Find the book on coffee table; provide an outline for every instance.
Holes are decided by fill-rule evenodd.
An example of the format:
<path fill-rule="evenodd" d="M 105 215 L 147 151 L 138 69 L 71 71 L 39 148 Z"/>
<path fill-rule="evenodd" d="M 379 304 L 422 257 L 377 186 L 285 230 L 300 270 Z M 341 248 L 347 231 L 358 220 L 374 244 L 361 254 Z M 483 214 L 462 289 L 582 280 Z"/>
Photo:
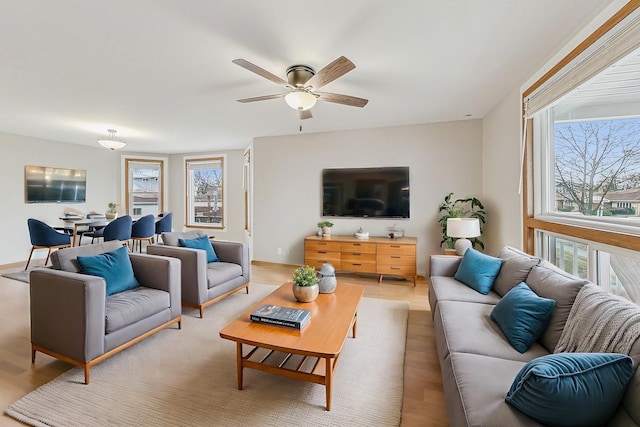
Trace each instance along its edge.
<path fill-rule="evenodd" d="M 284 307 L 275 305 L 262 305 L 250 314 L 250 320 L 255 322 L 291 328 L 300 330 L 308 323 L 311 317 L 311 313 L 307 310 L 288 307 Z"/>

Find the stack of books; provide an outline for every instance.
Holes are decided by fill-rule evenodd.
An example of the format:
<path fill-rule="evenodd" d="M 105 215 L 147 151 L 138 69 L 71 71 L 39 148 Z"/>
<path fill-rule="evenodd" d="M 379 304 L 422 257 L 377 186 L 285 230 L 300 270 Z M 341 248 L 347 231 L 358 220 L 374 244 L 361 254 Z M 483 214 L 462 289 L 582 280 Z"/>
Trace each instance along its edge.
<path fill-rule="evenodd" d="M 250 320 L 259 323 L 267 324 L 301 330 L 307 325 L 311 318 L 311 314 L 308 310 L 272 305 L 263 305 L 251 313 Z"/>

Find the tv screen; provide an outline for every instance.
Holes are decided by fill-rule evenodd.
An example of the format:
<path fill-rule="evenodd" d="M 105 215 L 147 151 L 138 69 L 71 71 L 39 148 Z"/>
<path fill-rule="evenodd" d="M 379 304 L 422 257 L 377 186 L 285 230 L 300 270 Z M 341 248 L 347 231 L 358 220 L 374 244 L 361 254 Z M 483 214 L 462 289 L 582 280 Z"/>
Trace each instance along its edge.
<path fill-rule="evenodd" d="M 25 197 L 27 203 L 82 203 L 86 201 L 86 170 L 80 169 L 71 169 L 37 166 L 27 165 L 25 168 Z"/>
<path fill-rule="evenodd" d="M 386 218 L 410 218 L 409 167 L 378 167 L 371 168 L 324 169 L 322 178 L 323 192 L 323 201 L 322 216 L 355 217 Z"/>

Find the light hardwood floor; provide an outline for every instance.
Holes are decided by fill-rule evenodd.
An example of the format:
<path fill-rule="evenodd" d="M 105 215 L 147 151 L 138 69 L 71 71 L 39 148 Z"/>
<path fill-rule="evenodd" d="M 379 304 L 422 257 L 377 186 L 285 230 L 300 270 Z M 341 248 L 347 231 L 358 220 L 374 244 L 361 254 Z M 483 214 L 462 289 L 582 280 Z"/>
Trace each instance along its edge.
<path fill-rule="evenodd" d="M 436 353 L 432 319 L 428 304 L 426 279 L 420 279 L 414 288 L 412 282 L 401 279 L 385 278 L 380 285 L 375 276 L 348 274 L 339 274 L 337 279 L 365 285 L 365 297 L 408 301 L 410 305 L 404 372 L 404 391 L 401 427 L 448 426 L 439 364 Z M 29 288 L 27 284 L 0 276 L 0 410 L 4 409 L 16 400 L 71 368 L 71 366 L 38 352 L 35 365 L 31 365 L 30 352 L 29 307 Z M 281 283 L 289 279 L 293 270 L 291 266 L 261 263 L 252 266 L 252 283 Z M 0 426 L 20 426 L 24 425 L 2 414 L 0 418 Z M 21 270 L 23 266 L 14 265 L 0 267 L 0 273 Z"/>

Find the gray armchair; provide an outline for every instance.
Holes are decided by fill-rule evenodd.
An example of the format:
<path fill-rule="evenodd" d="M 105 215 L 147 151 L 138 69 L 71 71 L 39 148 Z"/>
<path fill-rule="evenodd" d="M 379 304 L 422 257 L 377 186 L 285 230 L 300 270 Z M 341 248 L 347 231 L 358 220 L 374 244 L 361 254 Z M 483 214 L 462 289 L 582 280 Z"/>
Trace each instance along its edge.
<path fill-rule="evenodd" d="M 37 350 L 76 366 L 84 368 L 85 384 L 89 384 L 91 367 L 151 335 L 175 323 L 181 329 L 181 308 L 180 263 L 177 259 L 141 254 L 129 254 L 135 276 L 141 287 L 107 296 L 105 280 L 100 277 L 82 274 L 76 261 L 77 255 L 94 255 L 118 249 L 122 246 L 118 240 L 99 244 L 75 247 L 57 251 L 51 257 L 55 269 L 35 269 L 30 274 L 30 296 L 32 360 L 34 364 Z"/>
<path fill-rule="evenodd" d="M 205 308 L 226 297 L 242 289 L 249 293 L 250 267 L 248 246 L 241 242 L 235 242 L 212 240 L 211 242 L 220 262 L 207 263 L 205 250 L 192 249 L 178 246 L 179 238 L 190 239 L 204 234 L 198 231 L 190 231 L 188 232 L 168 232 L 162 233 L 163 244 L 155 244 L 147 246 L 147 253 L 157 255 L 177 258 L 181 260 L 182 304 L 185 306 L 199 309 L 200 317 L 203 317 Z"/>

